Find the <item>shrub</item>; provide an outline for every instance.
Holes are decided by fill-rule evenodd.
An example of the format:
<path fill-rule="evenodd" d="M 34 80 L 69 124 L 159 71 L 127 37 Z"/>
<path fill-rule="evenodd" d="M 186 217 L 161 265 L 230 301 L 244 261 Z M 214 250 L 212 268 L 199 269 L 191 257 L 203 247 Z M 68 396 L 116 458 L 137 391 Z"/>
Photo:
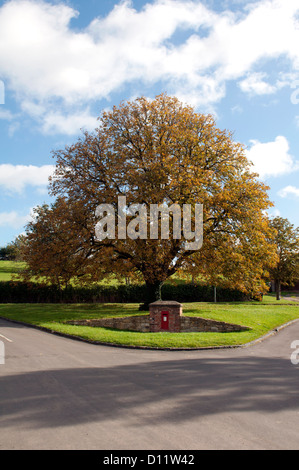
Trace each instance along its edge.
<path fill-rule="evenodd" d="M 22 282 L 9 281 L 5 282 L 0 282 L 0 303 L 57 303 L 61 302 L 70 303 L 90 303 L 94 302 L 103 303 L 140 303 L 144 301 L 146 289 L 145 285 L 98 286 L 80 287 L 75 287 L 71 286 L 61 290 L 57 286 L 40 284 L 31 282 Z M 213 287 L 207 285 L 195 284 L 181 284 L 175 285 L 166 283 L 162 287 L 162 296 L 163 300 L 175 300 L 179 302 L 212 302 L 214 298 L 214 294 Z M 217 301 L 243 301 L 249 299 L 242 292 L 224 288 L 217 288 Z"/>

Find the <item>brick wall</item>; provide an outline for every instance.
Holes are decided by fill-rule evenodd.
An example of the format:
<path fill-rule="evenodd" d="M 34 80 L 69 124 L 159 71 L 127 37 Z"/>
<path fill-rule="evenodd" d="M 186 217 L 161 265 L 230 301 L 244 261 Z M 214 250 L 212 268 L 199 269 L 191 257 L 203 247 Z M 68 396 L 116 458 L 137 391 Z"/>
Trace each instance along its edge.
<path fill-rule="evenodd" d="M 179 332 L 181 327 L 180 324 L 180 318 L 182 314 L 182 304 L 174 301 L 157 301 L 150 304 L 149 307 L 150 327 L 150 331 L 153 332 L 165 331 L 174 332 Z M 162 321 L 162 317 L 166 314 L 168 318 L 167 325 L 167 329 L 163 328 Z M 166 311 L 167 313 L 162 313 Z"/>

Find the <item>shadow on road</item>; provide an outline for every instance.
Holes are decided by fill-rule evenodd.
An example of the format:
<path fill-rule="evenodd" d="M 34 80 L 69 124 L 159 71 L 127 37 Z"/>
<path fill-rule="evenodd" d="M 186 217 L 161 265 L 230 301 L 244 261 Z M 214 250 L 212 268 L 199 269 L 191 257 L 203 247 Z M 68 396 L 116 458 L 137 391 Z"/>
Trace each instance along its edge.
<path fill-rule="evenodd" d="M 0 423 L 2 429 L 15 423 L 32 427 L 45 427 L 64 426 L 97 421 L 126 418 L 128 426 L 135 424 L 137 419 L 149 424 L 174 422 L 179 424 L 187 420 L 199 419 L 204 416 L 224 412 L 239 412 L 252 411 L 273 413 L 283 410 L 299 411 L 298 373 L 299 369 L 287 360 L 271 358 L 243 357 L 222 358 L 218 359 L 189 359 L 153 362 L 107 368 L 97 367 L 40 371 L 17 375 L 11 375 L 0 378 Z"/>

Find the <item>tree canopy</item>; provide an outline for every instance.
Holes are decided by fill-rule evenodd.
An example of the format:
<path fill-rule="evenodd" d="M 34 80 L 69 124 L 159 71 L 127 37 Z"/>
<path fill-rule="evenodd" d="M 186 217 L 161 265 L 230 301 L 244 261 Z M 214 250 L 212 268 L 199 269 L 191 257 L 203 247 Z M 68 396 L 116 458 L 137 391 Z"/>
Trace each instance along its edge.
<path fill-rule="evenodd" d="M 44 224 L 51 226 L 56 217 L 57 232 L 53 238 L 44 238 L 44 250 L 40 257 L 46 259 L 46 252 L 57 254 L 57 266 L 64 264 L 57 252 L 72 256 L 73 273 L 84 268 L 84 276 L 115 272 L 125 275 L 132 272 L 141 275 L 148 288 L 149 295 L 145 302 L 155 300 L 160 285 L 170 276 L 179 270 L 186 272 L 203 273 L 214 282 L 229 282 L 231 286 L 252 294 L 265 291 L 265 278 L 267 267 L 277 259 L 274 247 L 269 241 L 272 232 L 265 211 L 271 206 L 266 187 L 252 171 L 251 164 L 246 157 L 244 147 L 234 140 L 231 132 L 218 129 L 212 116 L 198 113 L 191 107 L 183 104 L 177 98 L 162 94 L 151 100 L 142 97 L 130 102 L 125 102 L 100 116 L 98 128 L 92 133 L 85 132 L 74 144 L 53 152 L 56 163 L 56 171 L 50 181 L 50 194 L 60 200 L 43 214 L 43 208 L 39 209 Z M 174 236 L 173 223 L 167 239 L 160 236 L 155 239 L 140 236 L 140 225 L 130 211 L 126 212 L 128 222 L 132 222 L 131 232 L 135 232 L 136 237 L 116 237 L 98 240 L 95 234 L 95 227 L 98 221 L 96 209 L 101 204 L 109 204 L 115 211 L 116 220 L 120 220 L 119 197 L 125 197 L 127 206 L 133 208 L 135 203 L 148 209 L 152 205 L 189 205 L 192 228 L 196 223 L 194 207 L 200 203 L 203 207 L 203 244 L 200 250 L 186 249 L 184 234 L 179 238 Z M 28 226 L 29 241 L 42 240 L 40 233 L 42 229 L 38 223 Z M 149 234 L 151 221 L 148 210 L 145 214 Z M 41 265 L 36 258 L 31 268 Z M 27 251 L 27 260 L 30 260 L 30 246 Z M 174 223 L 174 214 L 170 214 L 170 218 Z"/>
<path fill-rule="evenodd" d="M 293 283 L 299 279 L 299 228 L 295 228 L 294 225 L 290 223 L 288 219 L 280 217 L 275 217 L 269 222 L 274 231 L 274 242 L 277 250 L 278 262 L 270 270 L 270 275 L 275 283 L 276 297 L 279 301 L 281 297 L 281 284 L 288 285 L 293 285 Z"/>
<path fill-rule="evenodd" d="M 0 247 L 0 259 L 7 260 L 22 261 L 22 254 L 25 241 L 26 243 L 26 239 L 25 235 L 21 234 L 21 235 L 17 236 L 14 240 L 3 247 Z"/>

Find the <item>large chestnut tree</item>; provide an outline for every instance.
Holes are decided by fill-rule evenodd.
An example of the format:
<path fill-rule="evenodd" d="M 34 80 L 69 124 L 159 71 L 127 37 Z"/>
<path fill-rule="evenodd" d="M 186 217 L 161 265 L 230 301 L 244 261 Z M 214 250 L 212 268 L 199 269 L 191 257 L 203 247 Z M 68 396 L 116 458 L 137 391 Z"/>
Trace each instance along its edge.
<path fill-rule="evenodd" d="M 56 170 L 50 181 L 50 194 L 57 197 L 57 202 L 48 211 L 54 211 L 60 223 L 54 222 L 59 233 L 59 244 L 46 239 L 47 252 L 53 254 L 53 260 L 58 246 L 63 247 L 63 235 L 67 241 L 59 255 L 70 260 L 68 270 L 75 278 L 77 272 L 85 279 L 96 279 L 97 268 L 100 275 L 113 273 L 122 274 L 135 273 L 141 276 L 147 286 L 148 296 L 145 304 L 160 297 L 160 287 L 164 281 L 179 270 L 189 273 L 203 273 L 214 283 L 225 280 L 233 287 L 252 293 L 265 291 L 265 277 L 267 266 L 275 261 L 275 250 L 271 240 L 270 228 L 265 213 L 271 204 L 268 197 L 267 188 L 253 172 L 242 145 L 234 140 L 232 133 L 218 128 L 212 116 L 195 112 L 193 108 L 180 102 L 177 98 L 162 94 L 151 100 L 142 97 L 130 102 L 124 102 L 100 115 L 98 128 L 92 133 L 85 132 L 75 143 L 53 153 L 56 163 Z M 97 206 L 108 203 L 114 210 L 117 222 L 119 196 L 125 197 L 127 206 L 143 204 L 146 209 L 152 204 L 163 204 L 168 207 L 172 204 L 187 205 L 194 208 L 196 204 L 203 204 L 203 242 L 200 250 L 186 249 L 184 237 L 175 237 L 171 227 L 169 239 L 141 237 L 135 218 L 136 237 L 119 237 L 116 226 L 115 238 L 97 239 L 95 232 Z M 34 263 L 30 263 L 30 247 L 40 240 L 39 232 L 32 223 L 28 230 L 27 261 L 34 272 Z M 48 214 L 37 209 L 37 218 L 40 222 L 40 230 L 47 225 Z M 146 223 L 150 232 L 149 209 L 146 215 Z M 126 212 L 127 222 L 133 221 L 133 215 Z M 195 224 L 195 212 L 191 210 L 192 224 Z M 61 257 L 58 265 L 64 266 Z M 41 274 L 42 259 L 39 265 Z"/>

